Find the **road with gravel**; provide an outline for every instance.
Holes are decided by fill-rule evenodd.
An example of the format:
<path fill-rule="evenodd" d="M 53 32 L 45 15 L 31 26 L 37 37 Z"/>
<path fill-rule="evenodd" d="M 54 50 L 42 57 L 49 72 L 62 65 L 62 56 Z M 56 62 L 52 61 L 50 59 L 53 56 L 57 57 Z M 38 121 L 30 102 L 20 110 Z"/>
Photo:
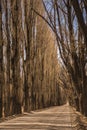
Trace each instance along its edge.
<path fill-rule="evenodd" d="M 32 111 L 29 113 L 24 113 L 23 115 L 15 117 L 15 118 L 5 121 L 0 123 L 0 130 L 77 130 L 77 125 L 78 125 L 76 121 L 76 114 L 75 114 L 73 109 L 67 104 L 62 106 L 57 106 L 46 109 L 36 111 Z"/>

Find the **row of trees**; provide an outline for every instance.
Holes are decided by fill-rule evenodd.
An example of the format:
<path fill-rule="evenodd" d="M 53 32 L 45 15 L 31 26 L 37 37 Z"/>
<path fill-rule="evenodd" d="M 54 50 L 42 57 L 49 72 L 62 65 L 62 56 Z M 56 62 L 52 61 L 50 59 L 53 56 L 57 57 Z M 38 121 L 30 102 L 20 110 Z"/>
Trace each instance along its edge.
<path fill-rule="evenodd" d="M 57 72 L 59 68 L 58 61 L 57 52 L 57 48 L 54 43 L 55 39 L 53 34 L 45 22 L 31 10 L 33 8 L 38 11 L 43 15 L 45 15 L 45 12 L 41 1 L 39 0 L 0 0 L 0 117 L 3 117 L 15 114 L 23 113 L 21 112 L 25 111 L 29 112 L 31 110 L 39 109 L 40 108 L 47 107 L 55 105 L 59 105 L 65 102 L 64 95 L 60 93 L 64 91 L 58 87 Z"/>
<path fill-rule="evenodd" d="M 56 38 L 56 42 L 59 50 L 60 57 L 62 60 L 61 65 L 62 63 L 62 68 L 64 68 L 66 75 L 68 78 L 68 85 L 64 80 L 64 78 L 61 80 L 65 87 L 67 86 L 70 91 L 72 91 L 73 96 L 74 104 L 78 111 L 79 111 L 85 115 L 87 116 L 87 0 L 52 0 L 46 1 L 48 0 L 42 0 L 46 13 L 47 19 L 41 15 L 36 11 L 33 8 L 33 11 L 43 18 L 51 28 L 52 29 L 54 33 Z M 67 77 L 66 80 L 67 82 Z"/>

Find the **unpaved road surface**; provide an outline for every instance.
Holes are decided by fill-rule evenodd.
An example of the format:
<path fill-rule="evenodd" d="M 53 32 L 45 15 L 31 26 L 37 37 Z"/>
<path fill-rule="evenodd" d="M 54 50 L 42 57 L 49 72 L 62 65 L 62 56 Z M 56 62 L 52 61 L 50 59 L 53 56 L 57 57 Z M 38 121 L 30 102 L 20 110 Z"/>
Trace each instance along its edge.
<path fill-rule="evenodd" d="M 24 113 L 24 115 L 20 116 L 4 122 L 0 123 L 0 130 L 74 130 L 78 129 L 74 126 L 76 126 L 75 122 L 76 118 L 76 116 L 74 112 L 71 107 L 67 104 L 63 106 L 62 106 L 47 108 L 49 109 L 45 109 L 38 111 L 33 111 L 30 113 Z"/>

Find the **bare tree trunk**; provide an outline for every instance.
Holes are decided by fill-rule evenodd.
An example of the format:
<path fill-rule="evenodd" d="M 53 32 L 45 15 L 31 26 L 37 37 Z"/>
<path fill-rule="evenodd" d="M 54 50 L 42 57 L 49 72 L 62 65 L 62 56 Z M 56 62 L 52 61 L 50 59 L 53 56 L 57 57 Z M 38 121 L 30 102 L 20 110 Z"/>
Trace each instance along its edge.
<path fill-rule="evenodd" d="M 75 11 L 78 21 L 78 22 L 80 26 L 85 39 L 86 49 L 87 52 L 87 34 L 86 36 L 87 32 L 87 27 L 84 20 L 83 14 L 80 8 L 79 1 L 77 0 L 71 0 L 71 2 Z"/>
<path fill-rule="evenodd" d="M 14 0 L 11 4 L 12 10 L 12 54 L 13 52 L 12 61 L 12 69 L 13 85 L 13 113 L 17 114 L 21 113 L 21 105 L 22 105 L 20 101 L 21 99 L 21 97 L 19 97 L 23 95 L 19 95 L 21 93 L 20 88 L 21 87 L 20 82 L 20 38 L 19 29 L 21 25 L 20 25 L 19 19 L 21 14 L 20 15 L 20 11 L 21 11 L 19 7 L 21 2 L 22 1 L 17 0 L 15 2 Z M 21 19 L 20 19 L 21 22 L 23 20 Z M 20 90 L 20 93 L 19 92 Z"/>
<path fill-rule="evenodd" d="M 0 1 L 0 117 L 4 117 L 5 116 L 4 113 L 4 75 L 3 70 L 4 72 L 3 67 L 3 45 L 2 38 L 3 40 L 2 35 L 2 7 L 1 3 L 2 5 L 1 0 Z"/>

